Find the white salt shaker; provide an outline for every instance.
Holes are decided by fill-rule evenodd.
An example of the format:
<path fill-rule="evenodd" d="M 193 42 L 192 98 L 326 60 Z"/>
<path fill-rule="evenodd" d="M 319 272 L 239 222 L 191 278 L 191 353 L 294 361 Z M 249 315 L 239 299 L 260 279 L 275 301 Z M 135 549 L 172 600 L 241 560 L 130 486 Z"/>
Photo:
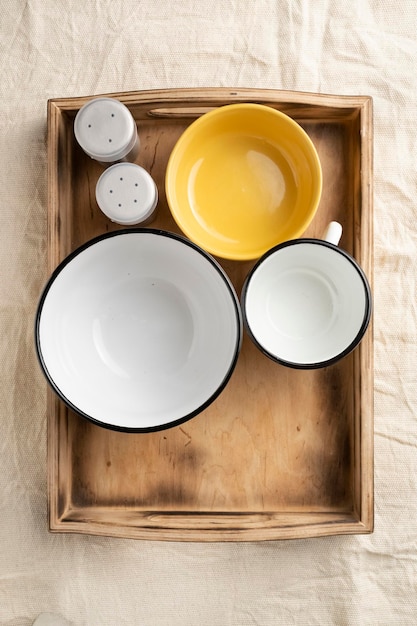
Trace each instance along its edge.
<path fill-rule="evenodd" d="M 97 203 L 102 212 L 113 222 L 123 225 L 146 224 L 152 221 L 155 215 L 158 199 L 158 192 L 156 184 L 150 174 L 141 166 L 131 163 L 117 163 L 106 169 L 101 175 L 97 182 L 96 189 L 96 197 Z"/>
<path fill-rule="evenodd" d="M 81 107 L 76 116 L 74 123 L 74 133 L 77 141 L 86 154 L 105 165 L 121 161 L 134 161 L 139 151 L 139 140 L 136 123 L 128 108 L 116 98 L 100 97 L 91 100 Z"/>

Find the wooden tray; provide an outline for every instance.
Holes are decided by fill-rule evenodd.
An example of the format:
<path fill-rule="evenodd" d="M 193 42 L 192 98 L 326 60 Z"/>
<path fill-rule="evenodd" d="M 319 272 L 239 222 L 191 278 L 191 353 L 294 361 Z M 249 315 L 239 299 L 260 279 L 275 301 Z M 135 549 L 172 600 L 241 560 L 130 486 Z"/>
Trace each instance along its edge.
<path fill-rule="evenodd" d="M 372 323 L 359 347 L 339 364 L 316 371 L 301 371 L 281 367 L 263 356 L 246 336 L 236 369 L 225 391 L 204 413 L 174 429 L 148 434 L 121 434 L 95 426 L 70 411 L 48 390 L 48 462 L 50 530 L 155 540 L 196 541 L 251 541 L 373 532 L 373 337 Z M 319 210 L 306 236 L 320 236 L 329 220 L 340 220 L 344 229 L 341 245 L 359 261 L 372 284 L 372 100 L 367 97 L 345 97 L 267 90 L 235 89 L 182 89 L 109 94 L 126 103 L 137 121 L 142 147 L 137 161 L 152 174 L 160 191 L 159 214 L 152 226 L 178 232 L 167 206 L 163 183 L 167 160 L 178 137 L 195 118 L 214 107 L 234 102 L 258 102 L 277 108 L 297 120 L 309 134 L 317 148 L 323 168 L 324 186 Z M 71 250 L 99 233 L 118 228 L 101 214 L 95 202 L 95 184 L 103 168 L 84 155 L 74 139 L 73 124 L 76 112 L 89 98 L 56 99 L 48 101 L 48 248 L 50 273 Z M 221 262 L 239 293 L 251 262 Z"/>

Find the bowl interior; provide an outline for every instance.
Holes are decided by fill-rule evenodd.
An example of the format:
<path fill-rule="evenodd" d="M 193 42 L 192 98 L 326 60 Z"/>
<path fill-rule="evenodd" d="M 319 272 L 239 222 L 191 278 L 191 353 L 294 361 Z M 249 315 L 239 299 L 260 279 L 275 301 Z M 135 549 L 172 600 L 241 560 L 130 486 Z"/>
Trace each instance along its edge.
<path fill-rule="evenodd" d="M 301 126 L 286 115 L 267 106 L 254 104 L 237 104 L 221 107 L 204 115 L 188 127 L 176 144 L 169 159 L 166 175 L 166 187 L 167 199 L 172 213 L 179 226 L 188 237 L 216 256 L 240 260 L 257 258 L 277 243 L 302 235 L 314 216 L 321 196 L 322 176 L 319 159 L 313 143 Z"/>
<path fill-rule="evenodd" d="M 296 243 L 283 246 L 268 255 L 257 265 L 244 288 L 243 305 L 245 322 L 253 339 L 271 358 L 297 366 L 317 366 L 337 358 L 354 347 L 365 331 L 369 317 L 370 302 L 366 279 L 349 256 L 330 246 L 310 241 Z"/>
<path fill-rule="evenodd" d="M 135 229 L 111 234 L 95 240 L 76 252 L 59 267 L 47 286 L 38 311 L 37 338 L 40 359 L 46 374 L 55 389 L 68 404 L 87 417 L 109 427 L 136 431 L 157 429 L 188 419 L 206 407 L 222 390 L 234 368 L 241 342 L 241 317 L 236 295 L 227 277 L 215 261 L 192 244 L 177 236 L 159 231 Z"/>

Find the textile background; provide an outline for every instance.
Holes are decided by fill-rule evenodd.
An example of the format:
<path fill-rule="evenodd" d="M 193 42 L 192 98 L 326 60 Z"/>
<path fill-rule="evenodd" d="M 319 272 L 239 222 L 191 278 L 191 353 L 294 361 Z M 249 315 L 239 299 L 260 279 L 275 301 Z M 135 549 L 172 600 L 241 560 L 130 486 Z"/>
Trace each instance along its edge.
<path fill-rule="evenodd" d="M 417 4 L 412 0 L 256 0 L 179 0 L 173 3 L 156 0 L 0 0 L 0 377 L 0 625 L 29 626 L 41 612 L 57 613 L 75 626 L 168 626 L 413 625 L 417 623 L 417 432 L 416 372 L 417 324 L 416 288 L 417 204 Z M 46 99 L 156 88 L 208 86 L 272 88 L 338 94 L 373 96 L 374 113 L 374 239 L 375 273 L 374 300 L 375 360 L 375 532 L 368 536 L 351 536 L 278 542 L 209 544 L 151 542 L 89 536 L 49 534 L 47 523 L 46 439 L 46 386 L 34 352 L 33 325 L 38 297 L 47 278 L 46 257 Z"/>

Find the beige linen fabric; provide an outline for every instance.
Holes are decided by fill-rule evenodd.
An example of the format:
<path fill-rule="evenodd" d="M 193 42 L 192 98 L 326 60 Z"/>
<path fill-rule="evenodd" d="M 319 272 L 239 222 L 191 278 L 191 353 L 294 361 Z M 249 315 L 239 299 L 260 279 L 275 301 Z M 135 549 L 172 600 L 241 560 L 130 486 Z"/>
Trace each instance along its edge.
<path fill-rule="evenodd" d="M 417 3 L 413 0 L 255 0 L 180 0 L 173 2 L 158 0 L 1 0 L 0 5 L 0 377 L 0 626 L 29 626 L 41 612 L 57 613 L 76 626 L 168 626 L 413 625 L 417 623 L 417 428 L 416 375 L 417 321 L 416 289 L 417 203 Z M 33 321 L 39 293 L 46 279 L 46 102 L 48 98 L 156 88 L 203 86 L 254 87 L 372 96 L 374 100 L 375 134 L 374 176 L 375 192 L 375 531 L 372 535 L 261 543 L 227 544 L 163 543 L 71 535 L 52 535 L 47 530 L 46 441 L 46 384 L 38 368 L 33 345 Z"/>

